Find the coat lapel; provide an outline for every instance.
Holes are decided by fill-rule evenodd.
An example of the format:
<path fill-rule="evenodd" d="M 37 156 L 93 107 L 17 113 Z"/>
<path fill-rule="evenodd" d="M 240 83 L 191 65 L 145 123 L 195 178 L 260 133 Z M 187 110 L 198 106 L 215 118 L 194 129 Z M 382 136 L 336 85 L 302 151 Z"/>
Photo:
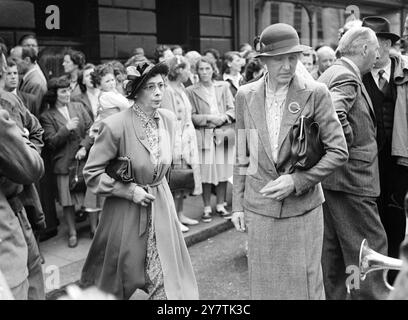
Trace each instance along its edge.
<path fill-rule="evenodd" d="M 284 140 L 302 112 L 308 99 L 312 92 L 312 91 L 306 89 L 305 85 L 299 77 L 295 75 L 289 86 L 289 87 L 285 104 L 283 111 L 282 118 L 278 140 L 278 155 L 281 148 Z"/>
<path fill-rule="evenodd" d="M 55 120 L 57 122 L 62 126 L 65 126 L 68 120 L 54 107 L 55 108 L 50 109 L 50 111 L 52 114 L 52 116 Z M 71 113 L 70 116 L 71 118 Z"/>
<path fill-rule="evenodd" d="M 147 150 L 148 150 L 150 154 L 152 151 L 147 140 L 147 137 L 142 127 L 142 125 L 140 121 L 137 117 L 133 109 L 131 108 L 130 107 L 129 111 L 131 114 L 132 121 L 134 129 L 135 134 L 138 139 Z"/>
<path fill-rule="evenodd" d="M 267 126 L 266 120 L 265 105 L 265 75 L 262 78 L 255 82 L 246 101 L 247 103 L 249 113 L 253 120 L 256 125 L 258 131 L 258 135 L 271 162 L 274 164 L 272 153 L 271 144 L 269 136 L 269 132 Z"/>
<path fill-rule="evenodd" d="M 208 104 L 207 95 L 204 87 L 199 83 L 198 85 L 197 83 L 195 90 L 193 91 L 208 107 L 209 108 L 211 107 Z"/>

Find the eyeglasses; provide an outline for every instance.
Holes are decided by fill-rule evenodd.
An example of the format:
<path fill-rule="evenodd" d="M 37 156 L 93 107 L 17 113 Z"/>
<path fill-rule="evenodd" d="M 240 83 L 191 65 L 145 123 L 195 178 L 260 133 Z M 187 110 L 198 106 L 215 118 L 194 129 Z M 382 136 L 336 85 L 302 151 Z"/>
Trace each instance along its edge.
<path fill-rule="evenodd" d="M 164 90 L 166 86 L 165 83 L 161 82 L 160 83 L 154 84 L 149 84 L 143 87 L 143 89 L 148 91 L 150 92 L 154 92 L 157 87 L 160 91 L 163 91 Z"/>

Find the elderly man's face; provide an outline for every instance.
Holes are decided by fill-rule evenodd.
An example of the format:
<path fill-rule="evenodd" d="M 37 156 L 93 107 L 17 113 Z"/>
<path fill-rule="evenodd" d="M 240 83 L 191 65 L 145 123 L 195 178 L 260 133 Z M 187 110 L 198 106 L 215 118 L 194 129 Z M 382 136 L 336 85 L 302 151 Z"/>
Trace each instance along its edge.
<path fill-rule="evenodd" d="M 262 57 L 262 60 L 265 64 L 267 68 L 269 73 L 277 83 L 279 85 L 285 85 L 289 83 L 294 75 L 296 70 L 296 66 L 299 58 L 299 53 L 290 53 L 271 57 Z"/>
<path fill-rule="evenodd" d="M 376 36 L 372 40 L 367 43 L 367 48 L 365 53 L 365 57 L 364 62 L 365 60 L 365 64 L 362 69 L 363 70 L 360 70 L 362 74 L 364 74 L 371 71 L 380 57 L 379 50 L 380 46 Z"/>
<path fill-rule="evenodd" d="M 317 52 L 318 58 L 318 63 L 319 71 L 322 73 L 332 65 L 335 60 L 335 51 L 329 48 L 321 48 L 323 49 Z"/>

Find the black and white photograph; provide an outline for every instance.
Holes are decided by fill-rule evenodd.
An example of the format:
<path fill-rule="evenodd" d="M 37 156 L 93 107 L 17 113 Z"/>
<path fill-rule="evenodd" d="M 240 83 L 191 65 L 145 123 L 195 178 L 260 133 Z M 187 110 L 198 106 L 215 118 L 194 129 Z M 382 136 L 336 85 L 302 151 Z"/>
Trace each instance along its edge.
<path fill-rule="evenodd" d="M 0 300 L 126 300 L 142 302 L 154 319 L 238 317 L 259 320 L 256 301 L 345 300 L 408 300 L 408 31 L 408 0 L 282 0 L 0 0 Z"/>

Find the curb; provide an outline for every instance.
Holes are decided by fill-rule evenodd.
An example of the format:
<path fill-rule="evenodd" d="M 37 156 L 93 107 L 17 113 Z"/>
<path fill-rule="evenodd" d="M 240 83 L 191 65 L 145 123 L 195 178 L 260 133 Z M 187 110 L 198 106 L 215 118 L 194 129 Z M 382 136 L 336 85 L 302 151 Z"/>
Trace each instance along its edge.
<path fill-rule="evenodd" d="M 204 228 L 190 232 L 187 232 L 184 238 L 186 243 L 187 247 L 189 247 L 197 243 L 201 242 L 218 234 L 233 228 L 232 220 L 227 220 L 223 218 L 218 218 Z M 56 300 L 66 294 L 66 287 L 73 284 L 79 285 L 79 280 L 67 284 L 58 289 L 53 290 L 47 293 L 46 294 L 46 300 Z M 82 266 L 86 259 L 83 259 L 64 267 L 61 271 L 75 264 Z M 80 270 L 78 270 L 78 275 L 80 274 Z"/>

